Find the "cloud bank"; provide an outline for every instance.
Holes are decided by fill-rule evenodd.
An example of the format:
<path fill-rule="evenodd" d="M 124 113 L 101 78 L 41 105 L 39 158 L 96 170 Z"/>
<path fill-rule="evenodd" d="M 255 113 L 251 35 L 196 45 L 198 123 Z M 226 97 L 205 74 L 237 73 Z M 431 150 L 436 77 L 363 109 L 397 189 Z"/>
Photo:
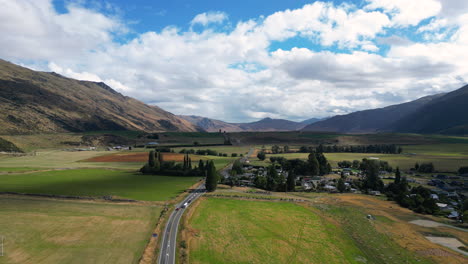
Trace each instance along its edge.
<path fill-rule="evenodd" d="M 407 101 L 430 94 L 447 91 L 460 87 L 468 77 L 468 4 L 453 0 L 421 0 L 408 2 L 404 0 L 369 0 L 359 7 L 351 3 L 338 5 L 326 2 L 315 2 L 294 10 L 282 10 L 264 17 L 260 16 L 244 21 L 230 21 L 227 13 L 218 11 L 205 12 L 194 16 L 186 28 L 169 25 L 162 30 L 139 33 L 132 32 L 131 23 L 114 16 L 73 4 L 67 5 L 65 13 L 58 13 L 50 0 L 22 0 L 16 1 L 0 0 L 0 47 L 0 57 L 32 68 L 56 72 L 74 78 L 105 82 L 124 94 L 161 107 L 177 114 L 195 114 L 230 121 L 248 121 L 268 116 L 298 120 L 313 117 L 323 117 Z M 202 30 L 194 31 L 194 26 L 202 26 Z"/>

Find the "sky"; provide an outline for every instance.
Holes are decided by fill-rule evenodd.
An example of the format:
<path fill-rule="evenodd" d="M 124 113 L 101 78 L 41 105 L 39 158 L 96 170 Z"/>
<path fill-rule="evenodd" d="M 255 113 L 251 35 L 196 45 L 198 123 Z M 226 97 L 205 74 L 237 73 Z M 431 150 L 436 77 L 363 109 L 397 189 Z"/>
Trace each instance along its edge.
<path fill-rule="evenodd" d="M 468 83 L 468 0 L 337 0 L 333 1 L 279 0 L 253 0 L 222 1 L 208 0 L 134 1 L 114 0 L 103 1 L 89 0 L 0 0 L 0 58 L 35 70 L 52 71 L 71 78 L 104 82 L 122 94 L 162 108 L 176 114 L 197 115 L 233 122 L 248 122 L 267 117 L 288 119 L 298 121 L 314 117 L 321 118 L 405 102 L 429 95 L 455 90 Z"/>

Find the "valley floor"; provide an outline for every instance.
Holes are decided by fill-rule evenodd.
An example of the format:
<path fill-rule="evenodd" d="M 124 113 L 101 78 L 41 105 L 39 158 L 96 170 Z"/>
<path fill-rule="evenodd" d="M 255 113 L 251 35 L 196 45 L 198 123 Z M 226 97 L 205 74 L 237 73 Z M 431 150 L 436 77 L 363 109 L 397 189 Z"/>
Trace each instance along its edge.
<path fill-rule="evenodd" d="M 418 215 L 391 202 L 365 195 L 304 193 L 274 193 L 268 196 L 252 194 L 247 188 L 226 188 L 202 198 L 186 217 L 181 238 L 187 243 L 187 248 L 180 253 L 181 263 L 340 263 L 466 263 L 466 258 L 460 253 L 430 241 L 426 236 L 455 238 L 465 244 L 468 243 L 468 232 L 451 228 L 446 226 L 426 227 L 415 225 L 408 221 L 419 219 L 442 220 L 426 216 Z M 366 218 L 370 213 L 376 220 Z M 295 202 L 284 202 L 290 199 Z"/>

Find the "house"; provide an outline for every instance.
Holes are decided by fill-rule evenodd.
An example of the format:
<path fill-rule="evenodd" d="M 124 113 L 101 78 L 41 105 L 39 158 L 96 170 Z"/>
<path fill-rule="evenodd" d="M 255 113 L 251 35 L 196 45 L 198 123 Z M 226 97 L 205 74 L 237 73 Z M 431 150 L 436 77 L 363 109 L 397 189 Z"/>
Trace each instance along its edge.
<path fill-rule="evenodd" d="M 459 213 L 456 211 L 451 211 L 449 215 L 447 217 L 451 219 L 458 219 L 459 217 Z"/>
<path fill-rule="evenodd" d="M 371 195 L 380 196 L 381 195 L 380 191 L 370 191 L 369 194 Z"/>
<path fill-rule="evenodd" d="M 146 146 L 156 146 L 160 144 L 157 142 L 148 142 L 147 144 L 146 142 Z"/>
<path fill-rule="evenodd" d="M 309 190 L 317 188 L 322 181 L 323 181 L 322 177 L 316 176 L 312 177 L 302 177 L 302 179 L 301 184 L 304 189 L 305 190 Z"/>
<path fill-rule="evenodd" d="M 308 190 L 312 190 L 313 188 L 313 187 L 312 183 L 308 182 L 306 182 L 302 181 L 301 184 L 301 185 L 303 188 L 303 189 L 307 191 Z"/>
<path fill-rule="evenodd" d="M 443 209 L 447 207 L 448 205 L 444 203 L 436 203 L 437 206 L 441 209 Z"/>
<path fill-rule="evenodd" d="M 240 180 L 239 182 L 241 187 L 248 186 L 255 186 L 255 184 L 250 180 Z"/>
<path fill-rule="evenodd" d="M 431 194 L 430 197 L 435 200 L 439 200 L 439 196 L 436 194 Z"/>

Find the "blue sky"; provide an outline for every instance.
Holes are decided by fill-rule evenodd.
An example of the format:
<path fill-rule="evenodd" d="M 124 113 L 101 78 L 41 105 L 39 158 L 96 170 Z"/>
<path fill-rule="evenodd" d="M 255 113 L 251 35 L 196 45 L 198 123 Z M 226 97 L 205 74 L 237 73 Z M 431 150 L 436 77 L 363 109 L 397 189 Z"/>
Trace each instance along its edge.
<path fill-rule="evenodd" d="M 324 117 L 405 102 L 427 95 L 454 90 L 468 81 L 468 1 L 450 0 L 408 0 L 280 1 L 196 1 L 178 0 L 168 1 L 24 0 L 0 0 L 3 7 L 0 11 L 1 58 L 38 70 L 55 72 L 72 78 L 95 81 L 103 81 L 121 93 L 161 107 L 176 114 L 198 115 L 234 122 L 245 122 L 267 117 L 301 120 L 313 117 Z"/>
<path fill-rule="evenodd" d="M 227 22 L 212 28 L 220 32 L 229 32 L 233 30 L 238 22 L 252 19 L 259 20 L 278 11 L 290 9 L 296 9 L 317 1 L 303 0 L 284 1 L 278 0 L 255 0 L 221 1 L 203 0 L 191 1 L 183 0 L 161 1 L 135 0 L 131 1 L 120 0 L 96 1 L 84 0 L 78 2 L 83 6 L 100 12 L 109 16 L 116 16 L 123 20 L 128 21 L 129 33 L 121 36 L 117 36 L 115 40 L 120 43 L 125 43 L 143 33 L 151 31 L 159 32 L 169 26 L 175 26 L 183 30 L 193 30 L 199 32 L 206 28 L 202 26 L 191 26 L 192 19 L 198 14 L 209 12 L 224 12 L 228 17 Z M 281 49 L 290 49 L 295 47 L 306 48 L 314 50 L 329 50 L 335 52 L 352 52 L 352 49 L 335 45 L 325 47 L 310 38 L 297 36 L 283 41 L 273 41 L 269 47 L 270 51 Z M 414 41 L 424 42 L 423 34 L 417 32 L 418 27 L 431 23 L 432 17 L 420 21 L 419 25 L 396 29 L 390 28 L 376 36 L 382 37 L 396 35 Z M 368 3 L 363 0 L 334 0 L 329 2 L 337 6 L 342 5 L 353 5 L 355 10 L 361 8 Z M 54 0 L 53 5 L 59 13 L 67 13 L 67 5 L 75 1 L 61 0 Z M 374 52 L 384 55 L 389 49 L 389 45 L 379 44 L 380 49 Z M 447 34 L 446 38 L 451 37 Z"/>

